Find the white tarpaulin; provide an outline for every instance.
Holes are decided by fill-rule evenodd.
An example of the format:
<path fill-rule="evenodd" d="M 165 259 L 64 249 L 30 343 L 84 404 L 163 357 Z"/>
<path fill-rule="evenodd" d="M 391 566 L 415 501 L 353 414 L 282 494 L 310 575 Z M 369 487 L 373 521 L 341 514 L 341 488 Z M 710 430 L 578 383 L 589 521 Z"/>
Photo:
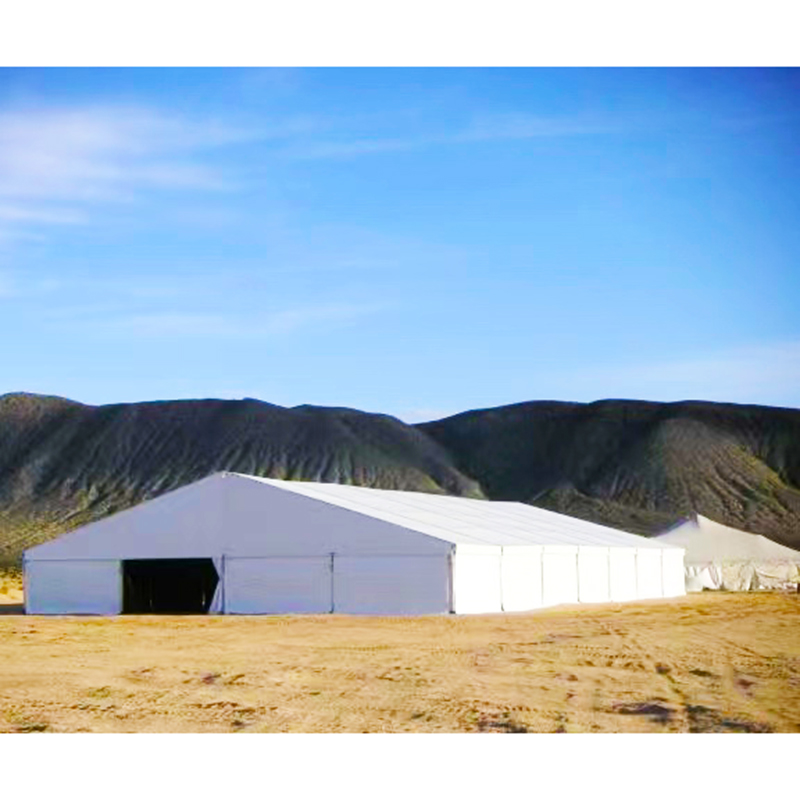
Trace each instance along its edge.
<path fill-rule="evenodd" d="M 332 609 L 332 578 L 330 557 L 295 557 L 291 558 L 238 558 L 226 559 L 225 566 L 225 612 L 233 614 L 295 614 L 299 613 L 310 614 L 330 613 Z"/>
<path fill-rule="evenodd" d="M 113 560 L 75 560 L 71 561 L 26 561 L 24 566 L 25 598 L 26 612 L 34 614 L 62 614 L 115 615 L 121 612 L 120 563 Z"/>
<path fill-rule="evenodd" d="M 543 605 L 542 584 L 542 546 L 520 547 L 503 547 L 501 563 L 501 573 L 500 577 L 502 594 L 501 603 L 503 611 L 523 611 L 538 608 Z"/>
<path fill-rule="evenodd" d="M 429 556 L 342 556 L 333 558 L 333 600 L 331 610 L 335 613 L 358 614 L 405 615 L 446 613 L 450 610 L 449 583 L 449 565 L 447 555 Z"/>
<path fill-rule="evenodd" d="M 682 551 L 667 544 L 523 504 L 340 485 L 266 479 L 232 473 L 219 473 L 74 531 L 26 552 L 24 561 L 28 610 L 32 613 L 222 613 L 254 614 L 315 613 L 404 614 L 521 611 L 562 603 L 597 602 L 674 596 L 683 593 Z"/>
<path fill-rule="evenodd" d="M 695 518 L 655 538 L 661 542 L 685 548 L 685 585 L 687 591 L 692 592 L 708 589 L 721 589 L 731 591 L 749 591 L 767 589 L 796 589 L 800 579 L 800 552 L 774 542 L 763 536 L 734 529 L 699 515 Z"/>

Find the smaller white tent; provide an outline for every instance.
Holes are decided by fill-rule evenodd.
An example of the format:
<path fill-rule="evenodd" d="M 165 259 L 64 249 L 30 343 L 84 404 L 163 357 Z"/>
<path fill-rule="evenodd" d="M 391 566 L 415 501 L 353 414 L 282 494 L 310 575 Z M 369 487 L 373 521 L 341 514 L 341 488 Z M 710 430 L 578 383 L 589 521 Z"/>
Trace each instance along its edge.
<path fill-rule="evenodd" d="M 700 591 L 704 589 L 721 589 L 731 591 L 748 591 L 763 589 L 796 589 L 800 580 L 800 552 L 779 544 L 763 536 L 735 529 L 699 516 L 655 537 L 658 542 L 685 548 L 685 575 L 687 592 Z"/>

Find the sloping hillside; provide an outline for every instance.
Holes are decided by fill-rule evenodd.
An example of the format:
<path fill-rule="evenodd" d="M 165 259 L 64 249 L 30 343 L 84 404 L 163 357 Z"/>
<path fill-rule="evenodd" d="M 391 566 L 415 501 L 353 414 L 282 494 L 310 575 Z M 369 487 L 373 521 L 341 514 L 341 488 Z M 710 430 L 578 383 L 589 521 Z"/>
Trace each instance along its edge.
<path fill-rule="evenodd" d="M 620 400 L 591 403 L 533 402 L 467 413 L 413 427 L 389 416 L 344 409 L 307 406 L 285 408 L 254 400 L 198 400 L 125 404 L 91 407 L 60 398 L 23 394 L 0 396 L 0 562 L 18 560 L 23 549 L 72 528 L 224 469 L 279 478 L 315 480 L 526 502 L 646 535 L 660 531 L 695 511 L 731 526 L 753 530 L 800 550 L 800 410 L 694 402 L 667 404 Z"/>
<path fill-rule="evenodd" d="M 488 498 L 529 502 L 566 513 L 642 533 L 653 533 L 696 511 L 728 525 L 758 532 L 800 549 L 800 410 L 699 402 L 667 404 L 609 399 L 590 404 L 533 402 L 467 413 L 419 426 L 453 455 L 456 465 L 479 482 Z"/>
<path fill-rule="evenodd" d="M 305 406 L 289 409 L 253 400 L 232 401 L 210 400 L 141 403 L 91 407 L 59 398 L 14 394 L 0 397 L 0 560 L 14 560 L 24 547 L 223 469 L 270 477 L 350 483 L 385 488 L 437 492 L 482 497 L 478 484 L 460 474 L 443 448 L 420 431 L 391 417 L 345 409 Z"/>

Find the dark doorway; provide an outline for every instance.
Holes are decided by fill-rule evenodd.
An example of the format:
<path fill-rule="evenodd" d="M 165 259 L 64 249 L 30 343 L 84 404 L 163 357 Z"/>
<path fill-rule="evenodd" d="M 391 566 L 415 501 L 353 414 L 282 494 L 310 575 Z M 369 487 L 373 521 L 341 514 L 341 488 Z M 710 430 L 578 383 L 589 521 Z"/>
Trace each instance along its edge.
<path fill-rule="evenodd" d="M 123 560 L 123 613 L 136 614 L 207 614 L 220 578 L 211 558 L 191 559 Z"/>

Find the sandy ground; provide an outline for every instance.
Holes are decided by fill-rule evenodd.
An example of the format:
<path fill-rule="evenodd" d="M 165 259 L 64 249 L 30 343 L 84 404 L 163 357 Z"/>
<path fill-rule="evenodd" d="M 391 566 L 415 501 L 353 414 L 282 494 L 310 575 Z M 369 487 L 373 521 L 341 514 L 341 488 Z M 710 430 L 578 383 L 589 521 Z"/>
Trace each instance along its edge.
<path fill-rule="evenodd" d="M 5 613 L 0 618 L 0 731 L 353 732 L 383 732 L 800 731 L 800 596 L 775 594 L 702 594 L 681 599 L 592 606 L 566 606 L 536 613 L 455 617 L 383 618 L 331 616 L 305 617 L 190 617 L 44 618 Z"/>
<path fill-rule="evenodd" d="M 0 613 L 2 613 L 2 607 L 4 606 L 23 603 L 23 593 L 22 576 L 20 570 L 11 570 L 0 567 Z"/>

